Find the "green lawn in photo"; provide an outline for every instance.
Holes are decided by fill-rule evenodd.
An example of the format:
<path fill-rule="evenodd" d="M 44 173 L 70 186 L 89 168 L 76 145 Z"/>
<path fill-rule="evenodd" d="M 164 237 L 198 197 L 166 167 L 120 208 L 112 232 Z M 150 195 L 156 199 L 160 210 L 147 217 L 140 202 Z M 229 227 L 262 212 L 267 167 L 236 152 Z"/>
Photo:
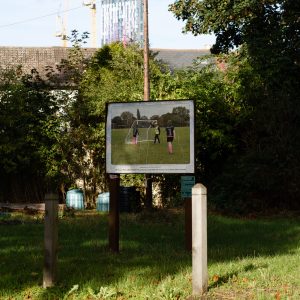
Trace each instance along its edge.
<path fill-rule="evenodd" d="M 189 127 L 175 127 L 175 138 L 173 142 L 173 154 L 169 154 L 168 152 L 165 128 L 161 128 L 160 143 L 154 144 L 154 128 L 149 129 L 148 137 L 150 141 L 139 142 L 138 144 L 126 144 L 125 141 L 127 134 L 128 136 L 129 129 L 112 129 L 112 164 L 115 165 L 148 164 L 190 164 L 190 131 Z M 140 136 L 145 136 L 143 132 L 147 130 L 146 128 L 139 128 Z"/>

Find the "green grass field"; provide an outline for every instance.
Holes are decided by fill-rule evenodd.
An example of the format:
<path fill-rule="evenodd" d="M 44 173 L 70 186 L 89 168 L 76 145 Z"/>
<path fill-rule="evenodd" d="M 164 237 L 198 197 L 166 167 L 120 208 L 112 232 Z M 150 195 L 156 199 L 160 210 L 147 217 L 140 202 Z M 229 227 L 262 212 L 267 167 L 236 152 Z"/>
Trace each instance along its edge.
<path fill-rule="evenodd" d="M 191 254 L 184 249 L 184 214 L 182 210 L 172 210 L 135 214 L 121 214 L 120 223 L 120 254 L 113 254 L 108 249 L 108 223 L 107 214 L 90 211 L 76 213 L 75 217 L 65 217 L 59 220 L 58 281 L 54 288 L 42 289 L 43 249 L 43 219 L 32 216 L 17 215 L 10 218 L 21 222 L 0 222 L 0 300 L 41 300 L 46 299 L 79 300 L 106 299 L 125 300 L 129 299 L 144 300 L 186 300 L 192 293 L 191 270 Z M 249 220 L 210 215 L 208 219 L 208 262 L 209 288 L 205 299 L 221 299 L 296 300 L 300 299 L 300 219 L 295 217 Z"/>
<path fill-rule="evenodd" d="M 125 139 L 128 133 L 129 129 L 112 129 L 112 164 L 115 165 L 140 164 L 188 164 L 190 161 L 190 144 L 189 127 L 175 128 L 176 137 L 173 143 L 173 155 L 168 154 L 166 136 L 164 128 L 161 128 L 160 140 L 160 144 L 156 143 L 156 144 L 153 143 L 154 137 L 154 129 L 150 129 L 149 134 L 150 141 L 144 142 L 140 142 L 137 144 L 126 144 Z M 139 129 L 142 137 L 142 131 L 147 129 Z"/>

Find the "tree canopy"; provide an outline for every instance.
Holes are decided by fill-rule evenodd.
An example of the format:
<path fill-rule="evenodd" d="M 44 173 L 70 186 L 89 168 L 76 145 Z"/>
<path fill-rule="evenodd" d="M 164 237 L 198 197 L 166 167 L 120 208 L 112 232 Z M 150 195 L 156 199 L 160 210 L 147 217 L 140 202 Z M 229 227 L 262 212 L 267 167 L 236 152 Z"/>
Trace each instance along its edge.
<path fill-rule="evenodd" d="M 216 35 L 216 43 L 212 49 L 214 53 L 226 52 L 245 43 L 261 48 L 261 44 L 256 44 L 258 39 L 267 41 L 265 46 L 269 46 L 279 39 L 294 55 L 299 55 L 299 1 L 289 0 L 240 0 L 236 1 L 232 0 L 177 0 L 170 5 L 170 9 L 178 19 L 185 21 L 185 26 L 184 31 L 191 32 L 195 35 L 212 33 Z"/>
<path fill-rule="evenodd" d="M 211 50 L 213 54 L 228 53 L 233 53 L 223 57 L 227 67 L 225 81 L 230 82 L 235 86 L 234 93 L 234 100 L 240 102 L 243 108 L 236 119 L 236 131 L 235 136 L 239 142 L 234 156 L 226 160 L 224 168 L 216 178 L 214 186 L 222 207 L 232 204 L 232 207 L 256 209 L 266 207 L 299 207 L 297 199 L 300 195 L 300 190 L 296 187 L 300 177 L 299 145 L 300 133 L 298 125 L 300 121 L 300 94 L 299 90 L 300 78 L 300 2 L 291 0 L 177 0 L 169 7 L 175 16 L 185 22 L 185 31 L 194 33 L 194 35 L 212 33 L 216 35 L 216 41 Z"/>

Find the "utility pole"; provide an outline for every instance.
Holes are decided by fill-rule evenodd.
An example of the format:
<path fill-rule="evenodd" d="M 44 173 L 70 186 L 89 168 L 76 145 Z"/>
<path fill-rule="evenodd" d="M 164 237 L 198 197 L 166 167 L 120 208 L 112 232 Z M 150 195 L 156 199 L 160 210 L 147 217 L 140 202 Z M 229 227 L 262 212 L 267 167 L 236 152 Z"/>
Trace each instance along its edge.
<path fill-rule="evenodd" d="M 148 0 L 144 0 L 144 101 L 149 101 L 150 99 L 150 87 L 149 68 L 149 40 L 148 19 Z M 147 209 L 151 209 L 152 207 L 152 179 L 150 174 L 145 174 L 146 196 L 146 201 L 145 205 Z"/>
<path fill-rule="evenodd" d="M 144 101 L 149 101 L 150 99 L 150 89 L 149 70 L 149 39 L 148 20 L 148 0 L 144 0 Z"/>

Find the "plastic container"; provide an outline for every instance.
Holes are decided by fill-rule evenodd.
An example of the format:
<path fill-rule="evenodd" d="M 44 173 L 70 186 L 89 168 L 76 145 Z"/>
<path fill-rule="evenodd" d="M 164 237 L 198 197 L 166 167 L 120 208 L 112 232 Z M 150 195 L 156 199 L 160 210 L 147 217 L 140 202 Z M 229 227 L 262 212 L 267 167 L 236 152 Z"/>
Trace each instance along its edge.
<path fill-rule="evenodd" d="M 96 202 L 96 207 L 97 211 L 101 211 L 108 212 L 109 210 L 109 200 L 110 196 L 109 192 L 105 192 L 98 195 Z"/>
<path fill-rule="evenodd" d="M 66 198 L 66 206 L 70 208 L 73 208 L 77 210 L 83 210 L 84 208 L 84 195 L 82 190 L 78 189 L 74 189 L 67 191 Z"/>

